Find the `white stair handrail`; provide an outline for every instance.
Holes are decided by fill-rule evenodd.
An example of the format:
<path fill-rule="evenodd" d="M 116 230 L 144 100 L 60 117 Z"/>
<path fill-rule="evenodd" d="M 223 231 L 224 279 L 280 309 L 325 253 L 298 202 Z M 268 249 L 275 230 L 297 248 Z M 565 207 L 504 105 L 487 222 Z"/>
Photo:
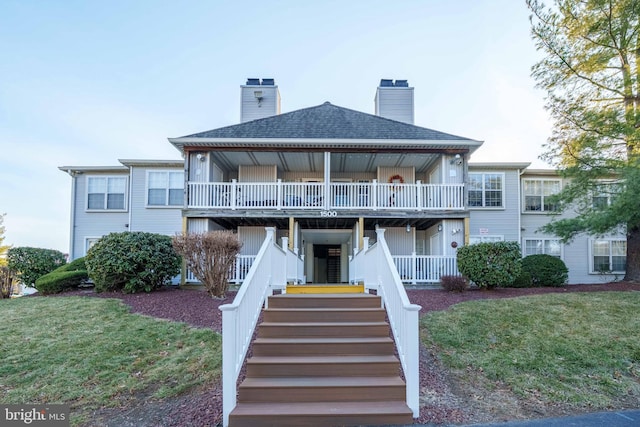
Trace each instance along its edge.
<path fill-rule="evenodd" d="M 223 426 L 227 427 L 229 423 L 229 415 L 237 403 L 236 398 L 237 393 L 236 384 L 260 314 L 268 295 L 272 294 L 274 289 L 284 290 L 286 286 L 286 251 L 278 246 L 275 241 L 275 227 L 266 227 L 267 235 L 245 279 L 232 303 L 223 305 L 219 307 L 222 313 L 222 357 L 223 417 Z"/>
<path fill-rule="evenodd" d="M 377 229 L 377 242 L 371 248 L 361 250 L 354 258 L 364 257 L 357 261 L 364 270 L 365 289 L 374 289 L 381 298 L 386 309 L 401 364 L 405 375 L 406 387 L 406 403 L 412 411 L 414 419 L 419 416 L 419 313 L 421 306 L 410 303 L 407 295 L 387 245 L 384 235 L 385 229 Z"/>

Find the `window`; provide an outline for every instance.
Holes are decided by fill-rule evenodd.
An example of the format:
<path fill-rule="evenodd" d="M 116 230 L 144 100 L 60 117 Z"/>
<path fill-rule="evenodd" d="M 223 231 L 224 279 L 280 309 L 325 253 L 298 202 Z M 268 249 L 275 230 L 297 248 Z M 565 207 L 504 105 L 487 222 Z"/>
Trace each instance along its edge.
<path fill-rule="evenodd" d="M 148 171 L 147 178 L 147 206 L 182 206 L 184 202 L 184 171 Z"/>
<path fill-rule="evenodd" d="M 89 249 L 101 238 L 99 237 L 87 237 L 85 240 L 85 256 Z"/>
<path fill-rule="evenodd" d="M 620 191 L 619 184 L 614 182 L 601 182 L 596 185 L 593 191 L 592 196 L 592 207 L 595 209 L 602 209 L 607 207 L 611 205 L 612 198 L 616 193 Z"/>
<path fill-rule="evenodd" d="M 560 189 L 560 180 L 543 180 L 545 179 L 535 180 L 527 179 L 523 181 L 524 209 L 525 212 L 551 212 L 559 210 L 557 204 L 549 202 L 549 196 L 559 193 Z"/>
<path fill-rule="evenodd" d="M 500 173 L 469 173 L 468 207 L 500 208 L 504 206 L 503 200 L 504 174 Z"/>
<path fill-rule="evenodd" d="M 88 187 L 87 210 L 125 210 L 126 177 L 88 177 Z"/>
<path fill-rule="evenodd" d="M 561 258 L 562 252 L 562 247 L 559 239 L 524 239 L 524 256 L 532 255 L 537 254 L 545 254 Z"/>
<path fill-rule="evenodd" d="M 504 241 L 504 236 L 498 235 L 470 235 L 469 238 L 469 244 L 473 244 L 491 242 L 495 242 Z"/>
<path fill-rule="evenodd" d="M 626 269 L 626 240 L 592 240 L 591 245 L 592 273 L 624 273 Z"/>

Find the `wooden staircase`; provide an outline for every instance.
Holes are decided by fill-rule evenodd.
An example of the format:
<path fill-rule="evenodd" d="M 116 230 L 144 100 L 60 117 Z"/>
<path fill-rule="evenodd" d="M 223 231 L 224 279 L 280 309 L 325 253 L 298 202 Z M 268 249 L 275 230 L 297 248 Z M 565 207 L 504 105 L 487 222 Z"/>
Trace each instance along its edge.
<path fill-rule="evenodd" d="M 363 293 L 344 294 L 287 294 L 271 296 L 256 338 L 253 342 L 253 355 L 247 361 L 246 379 L 239 386 L 237 407 L 230 413 L 229 422 L 230 427 L 289 426 L 362 426 L 408 424 L 413 423 L 412 412 L 406 403 L 405 383 L 400 377 L 400 362 L 394 354 L 394 345 L 381 303 L 380 297 Z"/>

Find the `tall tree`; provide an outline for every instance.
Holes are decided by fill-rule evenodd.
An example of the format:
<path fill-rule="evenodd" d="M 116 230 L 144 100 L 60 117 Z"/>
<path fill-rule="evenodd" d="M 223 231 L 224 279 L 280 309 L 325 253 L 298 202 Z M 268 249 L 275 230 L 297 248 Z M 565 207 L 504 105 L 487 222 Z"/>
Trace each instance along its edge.
<path fill-rule="evenodd" d="M 581 233 L 602 236 L 612 233 L 627 232 L 627 259 L 625 280 L 640 281 L 640 0 L 555 0 L 551 8 L 536 0 L 526 0 L 531 14 L 532 36 L 539 51 L 544 53 L 543 58 L 531 68 L 538 87 L 547 91 L 546 105 L 554 122 L 553 131 L 547 143 L 542 158 L 559 169 L 568 182 L 556 199 L 561 211 L 574 210 L 575 216 L 554 218 L 543 230 L 557 235 L 566 243 Z"/>

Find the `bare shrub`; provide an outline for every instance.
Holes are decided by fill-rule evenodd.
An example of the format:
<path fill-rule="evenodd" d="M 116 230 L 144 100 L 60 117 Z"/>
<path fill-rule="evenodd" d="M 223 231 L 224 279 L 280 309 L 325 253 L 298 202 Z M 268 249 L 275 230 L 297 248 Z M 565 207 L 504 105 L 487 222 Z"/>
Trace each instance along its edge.
<path fill-rule="evenodd" d="M 10 298 L 12 293 L 14 280 L 14 276 L 12 272 L 8 267 L 4 266 L 0 266 L 0 298 L 4 299 L 5 298 Z"/>
<path fill-rule="evenodd" d="M 229 284 L 229 276 L 242 245 L 236 234 L 230 231 L 213 231 L 204 233 L 190 233 L 173 236 L 173 246 L 176 252 L 183 256 L 187 266 L 194 275 L 205 287 L 212 297 L 222 298 L 226 296 Z"/>
<path fill-rule="evenodd" d="M 465 291 L 468 287 L 468 283 L 467 279 L 461 276 L 443 275 L 440 279 L 442 287 L 446 290 L 452 292 L 460 292 Z"/>

